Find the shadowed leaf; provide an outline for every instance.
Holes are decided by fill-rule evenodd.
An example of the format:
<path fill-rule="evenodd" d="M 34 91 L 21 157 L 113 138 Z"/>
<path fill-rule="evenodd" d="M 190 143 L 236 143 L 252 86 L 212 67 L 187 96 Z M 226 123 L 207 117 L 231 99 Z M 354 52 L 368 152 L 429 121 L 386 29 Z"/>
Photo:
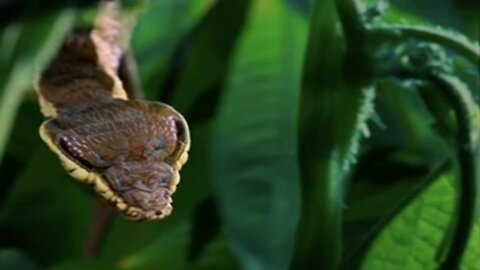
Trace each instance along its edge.
<path fill-rule="evenodd" d="M 219 196 L 219 204 L 227 235 L 230 239 L 232 247 L 245 269 L 288 269 L 292 255 L 294 238 L 298 222 L 300 201 L 299 192 L 299 181 L 296 154 L 296 132 L 301 63 L 306 32 L 306 23 L 295 12 L 287 8 L 285 2 L 257 0 L 253 2 L 245 29 L 235 50 L 231 71 L 218 113 L 213 146 L 214 177 Z"/>
<path fill-rule="evenodd" d="M 6 143 L 17 111 L 25 92 L 32 89 L 36 73 L 45 65 L 56 52 L 56 50 L 62 41 L 64 37 L 72 27 L 75 16 L 74 10 L 66 9 L 49 15 L 44 17 L 37 17 L 27 18 L 19 22 L 10 25 L 0 31 L 0 114 L 2 118 L 0 122 L 0 162 L 3 155 L 4 148 Z"/>

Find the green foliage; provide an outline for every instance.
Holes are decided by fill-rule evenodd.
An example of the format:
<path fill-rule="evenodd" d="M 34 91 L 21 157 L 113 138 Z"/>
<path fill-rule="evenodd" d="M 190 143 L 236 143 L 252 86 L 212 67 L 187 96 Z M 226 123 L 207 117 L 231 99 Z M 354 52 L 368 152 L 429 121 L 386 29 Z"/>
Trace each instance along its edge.
<path fill-rule="evenodd" d="M 455 193 L 454 177 L 450 172 L 441 176 L 409 205 L 399 213 L 378 237 L 368 254 L 362 269 L 437 269 L 446 252 L 444 248 L 448 243 L 448 228 L 451 226 Z M 479 269 L 478 258 L 474 258 L 480 253 L 478 241 L 478 234 L 480 227 L 480 220 L 476 226 L 470 242 L 470 246 L 462 269 Z"/>
<path fill-rule="evenodd" d="M 323 267 L 333 269 L 339 266 L 340 259 L 339 255 L 335 250 L 341 249 L 341 212 L 346 176 L 354 160 L 358 148 L 359 132 L 363 128 L 371 110 L 370 105 L 372 101 L 373 89 L 367 89 L 354 83 L 350 84 L 343 83 L 344 78 L 342 74 L 345 41 L 341 38 L 336 26 L 339 22 L 335 12 L 334 2 L 320 1 L 315 4 L 311 25 L 309 45 L 305 65 L 304 85 L 300 110 L 300 161 L 303 191 L 303 209 L 301 226 L 297 245 L 295 267 L 301 269 L 311 266 L 315 268 Z"/>
<path fill-rule="evenodd" d="M 163 221 L 136 223 L 115 215 L 96 258 L 86 258 L 83 254 L 94 217 L 98 196 L 84 186 L 69 178 L 51 152 L 39 141 L 37 129 L 43 120 L 32 89 L 38 73 L 52 56 L 80 13 L 84 25 L 90 23 L 95 7 L 63 7 L 47 12 L 10 14 L 0 30 L 0 269 L 253 269 L 363 269 L 407 269 L 480 270 L 480 184 L 479 44 L 469 40 L 479 34 L 470 32 L 470 11 L 459 1 L 450 0 L 417 2 L 397 0 L 376 2 L 355 0 L 249 0 L 188 1 L 184 0 L 127 2 L 132 14 L 138 14 L 138 24 L 132 36 L 132 46 L 147 99 L 166 101 L 184 113 L 191 127 L 192 145 L 189 160 L 181 174 L 182 180 L 174 197 L 174 213 Z"/>
<path fill-rule="evenodd" d="M 300 72 L 304 40 L 306 36 L 306 24 L 282 2 L 268 1 L 254 1 L 249 14 L 248 22 L 233 54 L 231 68 L 218 112 L 213 140 L 213 160 L 214 178 L 217 188 L 226 231 L 232 242 L 232 247 L 246 269 L 287 269 L 291 258 L 300 210 L 300 184 L 296 159 L 298 90 L 300 86 Z M 251 117 L 250 112 L 255 112 L 255 117 Z"/>
<path fill-rule="evenodd" d="M 166 72 L 168 61 L 181 39 L 199 23 L 200 19 L 211 5 L 205 3 L 209 1 L 193 1 L 180 0 L 178 1 L 149 1 L 141 9 L 145 11 L 140 11 L 140 18 L 132 37 L 132 45 L 138 62 L 142 63 L 139 67 L 140 76 L 144 86 L 147 98 L 154 99 L 158 96 L 158 92 L 161 88 L 161 84 Z"/>
<path fill-rule="evenodd" d="M 13 249 L 4 249 L 0 250 L 0 269 L 17 269 L 32 270 L 39 269 L 30 259 L 23 254 L 17 250 Z"/>
<path fill-rule="evenodd" d="M 32 89 L 32 83 L 39 71 L 54 54 L 73 24 L 75 14 L 72 10 L 66 9 L 44 17 L 37 17 L 27 18 L 19 22 L 10 25 L 0 31 L 0 114 L 2 117 L 0 123 L 0 152 L 3 153 L 15 115 L 25 93 L 27 91 Z M 3 155 L 0 154 L 0 162 Z"/>

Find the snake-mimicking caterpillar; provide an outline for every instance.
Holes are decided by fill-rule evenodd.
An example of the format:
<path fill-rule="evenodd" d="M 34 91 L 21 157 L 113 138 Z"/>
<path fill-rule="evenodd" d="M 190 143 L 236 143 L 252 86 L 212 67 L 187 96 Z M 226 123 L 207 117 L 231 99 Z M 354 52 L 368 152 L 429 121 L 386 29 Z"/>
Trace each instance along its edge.
<path fill-rule="evenodd" d="M 120 60 L 128 45 L 124 32 L 125 23 L 120 15 L 120 5 L 114 1 L 105 1 L 101 6 L 101 10 L 92 30 L 75 30 L 65 41 L 56 56 L 41 74 L 37 87 L 38 97 L 42 112 L 47 119 L 40 127 L 40 137 L 59 158 L 66 171 L 74 178 L 93 187 L 96 192 L 128 218 L 136 220 L 151 220 L 164 218 L 172 212 L 172 196 L 180 179 L 179 172 L 187 160 L 190 146 L 189 128 L 183 116 L 171 107 L 163 103 L 131 99 L 126 92 L 118 75 Z"/>

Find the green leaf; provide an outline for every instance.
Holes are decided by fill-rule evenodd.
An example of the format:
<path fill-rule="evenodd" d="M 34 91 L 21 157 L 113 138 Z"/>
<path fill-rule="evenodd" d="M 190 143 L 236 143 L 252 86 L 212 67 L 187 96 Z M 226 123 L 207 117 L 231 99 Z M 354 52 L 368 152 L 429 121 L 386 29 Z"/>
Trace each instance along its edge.
<path fill-rule="evenodd" d="M 368 252 L 368 248 L 381 232 L 383 228 L 405 208 L 414 199 L 427 187 L 450 167 L 449 163 L 445 163 L 434 172 L 426 176 L 402 176 L 402 174 L 395 174 L 396 170 L 389 170 L 396 176 L 382 177 L 380 182 L 366 184 L 366 179 L 355 179 L 360 182 L 353 186 L 354 190 L 350 196 L 359 198 L 350 198 L 350 202 L 345 212 L 346 215 L 344 256 L 342 263 L 342 269 L 359 269 L 361 263 Z M 379 172 L 390 168 L 376 167 Z M 407 170 L 412 168 L 404 167 Z"/>
<path fill-rule="evenodd" d="M 89 259 L 74 259 L 66 261 L 54 265 L 54 266 L 47 268 L 50 270 L 82 270 L 86 269 L 91 270 L 116 269 L 115 264 L 111 262 L 107 262 L 99 260 Z"/>
<path fill-rule="evenodd" d="M 83 252 L 83 247 L 91 218 L 94 200 L 84 190 L 80 189 L 81 185 L 67 175 L 56 158 L 44 145 L 30 149 L 31 158 L 28 164 L 15 180 L 8 192 L 0 210 L 0 242 L 21 248 L 42 265 L 49 265 L 60 260 L 66 260 Z"/>
<path fill-rule="evenodd" d="M 177 1 L 149 1 L 148 9 L 138 17 L 138 23 L 134 30 L 132 37 L 132 46 L 138 62 L 140 76 L 146 92 L 146 97 L 150 99 L 155 98 L 160 88 L 161 81 L 165 75 L 164 69 L 175 47 L 184 35 L 193 28 L 210 7 L 211 3 L 204 1 L 175 0 Z"/>
<path fill-rule="evenodd" d="M 195 262 L 193 269 L 212 270 L 216 269 L 221 270 L 227 269 L 232 270 L 238 270 L 242 269 L 235 260 L 231 252 L 230 248 L 226 239 L 221 238 L 213 241 L 208 245 L 203 255 L 199 260 Z M 186 268 L 186 270 L 193 268 Z"/>
<path fill-rule="evenodd" d="M 179 77 L 179 83 L 173 95 L 172 104 L 180 111 L 187 111 L 187 118 L 190 122 L 195 121 L 198 116 L 198 112 L 213 111 L 221 89 L 228 72 L 228 67 L 234 46 L 244 25 L 245 18 L 251 1 L 237 0 L 231 1 L 219 1 L 209 12 L 201 23 L 197 26 L 196 31 L 192 33 L 192 43 L 188 45 L 188 61 Z M 200 98 L 204 97 L 209 94 L 210 96 L 206 102 L 196 102 Z"/>
<path fill-rule="evenodd" d="M 306 24 L 296 12 L 286 8 L 285 2 L 269 0 L 256 0 L 253 4 L 246 27 L 236 48 L 232 63 L 231 72 L 218 114 L 214 136 L 213 155 L 214 177 L 219 196 L 219 203 L 227 235 L 230 239 L 234 251 L 245 269 L 288 269 L 292 255 L 294 239 L 298 223 L 300 204 L 300 190 L 296 154 L 296 132 L 301 63 L 306 32 Z"/>
<path fill-rule="evenodd" d="M 332 98 L 339 88 L 343 41 L 336 29 L 339 22 L 333 1 L 316 1 L 312 13 L 307 53 L 303 77 L 303 87 L 300 110 L 300 132 L 299 149 L 302 185 L 303 186 L 302 195 L 303 203 L 301 220 L 296 249 L 294 267 L 300 269 L 306 268 L 310 265 L 334 269 L 339 259 L 340 243 L 340 229 L 341 225 L 340 214 L 342 196 L 341 183 L 335 179 L 339 173 L 340 165 L 329 160 L 336 158 L 323 149 L 332 143 L 332 139 L 326 141 L 323 136 L 332 128 L 332 122 L 325 123 L 326 116 L 331 119 L 334 114 L 335 107 L 332 102 Z"/>
<path fill-rule="evenodd" d="M 201 257 L 196 262 L 188 262 L 186 261 L 190 237 L 189 233 L 192 229 L 190 224 L 184 221 L 179 223 L 173 228 L 144 248 L 130 254 L 118 262 L 118 269 L 132 269 L 136 270 L 141 269 L 206 269 L 237 269 L 235 261 L 231 255 L 228 247 L 223 239 L 216 239 L 209 244 Z"/>
<path fill-rule="evenodd" d="M 450 172 L 440 177 L 395 218 L 383 231 L 376 240 L 370 250 L 362 268 L 366 270 L 385 269 L 393 270 L 398 269 L 436 269 L 443 258 L 449 237 L 448 230 L 451 225 L 455 201 L 454 175 Z M 480 248 L 478 243 L 480 226 L 480 219 L 472 236 L 465 260 L 462 269 L 475 270 L 480 269 L 478 257 L 480 253 Z"/>
<path fill-rule="evenodd" d="M 372 125 L 370 138 L 364 141 L 362 153 L 351 181 L 347 195 L 345 213 L 345 241 L 342 268 L 347 269 L 357 269 L 359 261 L 368 253 L 367 248 L 386 224 L 433 181 L 451 164 L 452 151 L 444 140 L 436 134 L 432 126 L 436 121 L 429 112 L 419 96 L 419 92 L 411 88 L 411 84 L 403 83 L 390 79 L 378 81 L 377 86 L 376 113 L 381 121 L 381 126 Z"/>
<path fill-rule="evenodd" d="M 462 267 L 463 265 L 463 270 L 479 270 L 480 268 L 480 240 L 479 242 L 480 236 L 480 216 L 477 216 L 477 220 L 476 224 L 473 229 L 472 232 L 468 246 L 464 257 Z"/>
<path fill-rule="evenodd" d="M 184 221 L 184 222 L 179 223 L 169 231 L 165 232 L 163 236 L 156 239 L 144 248 L 130 254 L 119 262 L 119 269 L 177 269 L 185 264 L 187 253 L 187 247 L 189 238 L 190 224 Z"/>
<path fill-rule="evenodd" d="M 345 62 L 345 44 L 338 27 L 339 19 L 334 1 L 316 1 L 311 18 L 308 50 L 304 71 L 300 118 L 300 159 L 303 193 L 303 204 L 301 226 L 298 237 L 294 267 L 299 269 L 314 268 L 336 269 L 340 265 L 341 244 L 342 210 L 344 203 L 344 191 L 348 174 L 355 163 L 360 140 L 364 134 L 368 135 L 366 121 L 373 112 L 374 89 L 370 85 L 370 78 L 366 76 L 359 80 L 359 74 L 369 73 L 368 61 Z M 348 48 L 360 47 L 360 43 Z"/>
<path fill-rule="evenodd" d="M 0 251 L 0 269 L 13 269 L 30 270 L 34 270 L 39 269 L 33 261 L 24 254 L 18 250 L 14 249 L 3 249 L 1 250 Z"/>
<path fill-rule="evenodd" d="M 0 32 L 0 113 L 1 117 L 0 126 L 0 162 L 17 111 L 22 99 L 27 91 L 32 89 L 36 74 L 38 73 L 54 54 L 65 36 L 71 28 L 73 24 L 75 16 L 74 10 L 70 9 L 67 9 L 44 16 L 30 17 L 18 22 L 10 24 Z"/>
<path fill-rule="evenodd" d="M 204 251 L 206 247 L 215 237 L 219 235 L 221 227 L 221 221 L 217 205 L 216 198 L 212 196 L 198 204 L 192 217 L 192 221 L 191 240 L 189 247 L 188 258 L 189 261 L 194 261 L 198 259 Z"/>

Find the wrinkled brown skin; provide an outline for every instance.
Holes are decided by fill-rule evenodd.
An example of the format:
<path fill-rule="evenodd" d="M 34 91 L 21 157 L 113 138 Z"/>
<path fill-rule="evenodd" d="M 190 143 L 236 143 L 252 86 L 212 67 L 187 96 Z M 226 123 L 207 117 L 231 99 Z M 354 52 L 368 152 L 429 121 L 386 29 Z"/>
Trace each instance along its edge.
<path fill-rule="evenodd" d="M 118 210 L 129 218 L 137 220 L 159 219 L 169 215 L 172 209 L 171 197 L 179 180 L 179 171 L 186 159 L 190 143 L 188 126 L 183 117 L 171 107 L 162 103 L 139 100 L 129 100 L 114 97 L 113 91 L 114 79 L 98 61 L 98 51 L 88 31 L 77 31 L 67 39 L 58 54 L 41 76 L 38 89 L 42 110 L 49 119 L 42 126 L 45 141 L 80 167 L 98 176 L 108 187 L 127 207 Z M 109 196 L 101 195 L 109 201 Z"/>

